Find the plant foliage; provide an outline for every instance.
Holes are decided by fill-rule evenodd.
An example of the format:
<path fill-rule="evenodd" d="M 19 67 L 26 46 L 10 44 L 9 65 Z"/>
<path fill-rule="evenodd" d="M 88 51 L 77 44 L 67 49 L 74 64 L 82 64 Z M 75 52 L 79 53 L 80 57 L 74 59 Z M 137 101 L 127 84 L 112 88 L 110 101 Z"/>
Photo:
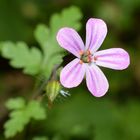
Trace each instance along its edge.
<path fill-rule="evenodd" d="M 36 101 L 33 100 L 28 103 L 27 104 L 23 98 L 17 98 L 15 99 L 10 99 L 6 104 L 7 108 L 11 110 L 10 115 L 10 119 L 6 122 L 4 126 L 5 130 L 5 134 L 6 138 L 9 138 L 14 136 L 19 132 L 23 131 L 24 127 L 32 120 L 30 119 L 39 120 L 44 120 L 46 117 L 46 113 L 45 109 L 41 106 L 40 102 Z"/>
<path fill-rule="evenodd" d="M 43 24 L 38 25 L 36 29 L 35 30 L 35 37 L 39 44 L 41 48 L 41 50 L 36 47 L 33 47 L 29 48 L 27 44 L 24 42 L 20 42 L 14 43 L 9 41 L 3 42 L 0 44 L 1 52 L 2 56 L 5 58 L 10 60 L 10 65 L 15 68 L 23 68 L 23 72 L 27 74 L 34 75 L 40 74 L 46 76 L 48 79 L 55 65 L 61 64 L 63 55 L 63 50 L 59 46 L 56 40 L 56 35 L 60 27 L 66 26 L 74 28 L 78 30 L 81 26 L 80 19 L 82 18 L 82 14 L 78 8 L 73 6 L 73 7 L 68 8 L 63 11 L 59 14 L 53 14 L 51 18 L 49 27 Z"/>

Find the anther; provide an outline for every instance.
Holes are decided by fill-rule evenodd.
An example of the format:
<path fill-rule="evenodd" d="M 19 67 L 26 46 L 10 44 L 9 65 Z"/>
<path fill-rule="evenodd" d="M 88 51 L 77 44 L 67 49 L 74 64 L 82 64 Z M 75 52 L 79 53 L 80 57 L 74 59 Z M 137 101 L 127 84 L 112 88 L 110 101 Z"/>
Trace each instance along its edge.
<path fill-rule="evenodd" d="M 88 63 L 91 62 L 91 58 L 92 57 L 88 56 L 87 61 Z"/>
<path fill-rule="evenodd" d="M 90 50 L 87 50 L 86 53 L 87 55 L 91 55 L 91 54 Z"/>
<path fill-rule="evenodd" d="M 94 56 L 93 60 L 94 59 L 95 62 L 97 59 L 98 58 Z"/>
<path fill-rule="evenodd" d="M 82 50 L 81 50 L 79 53 L 81 57 L 84 53 Z"/>
<path fill-rule="evenodd" d="M 82 64 L 83 64 L 83 61 L 81 59 L 79 63 Z"/>

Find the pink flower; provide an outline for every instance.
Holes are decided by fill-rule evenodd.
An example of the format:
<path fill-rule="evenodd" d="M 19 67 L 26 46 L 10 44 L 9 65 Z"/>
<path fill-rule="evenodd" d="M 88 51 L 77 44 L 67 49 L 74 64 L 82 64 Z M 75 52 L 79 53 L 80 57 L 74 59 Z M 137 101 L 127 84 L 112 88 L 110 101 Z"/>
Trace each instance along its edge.
<path fill-rule="evenodd" d="M 65 27 L 66 28 L 61 28 L 58 32 L 57 36 L 57 40 L 60 46 L 68 51 L 77 57 L 63 68 L 60 75 L 60 81 L 63 86 L 67 88 L 77 87 L 82 81 L 83 80 L 85 75 L 86 75 L 86 83 L 89 90 L 94 96 L 99 97 L 103 96 L 108 91 L 109 85 L 107 80 L 105 76 L 98 66 L 101 66 L 117 70 L 122 70 L 126 68 L 127 68 L 130 63 L 130 61 L 129 54 L 124 50 L 120 48 L 116 48 L 108 49 L 100 51 L 97 51 L 101 45 L 105 38 L 107 33 L 107 27 L 104 21 L 100 19 L 99 19 L 92 18 L 87 21 L 86 28 L 86 41 L 85 46 L 81 38 L 78 34 L 74 29 Z"/>

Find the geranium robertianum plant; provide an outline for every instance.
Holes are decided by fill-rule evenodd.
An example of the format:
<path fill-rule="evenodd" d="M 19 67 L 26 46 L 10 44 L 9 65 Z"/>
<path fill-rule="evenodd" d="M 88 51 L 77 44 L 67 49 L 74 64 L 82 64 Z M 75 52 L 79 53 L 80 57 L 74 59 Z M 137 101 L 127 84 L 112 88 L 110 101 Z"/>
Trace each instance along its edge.
<path fill-rule="evenodd" d="M 46 107 L 48 106 L 43 106 L 42 104 L 43 95 L 47 95 L 48 100 L 44 102 L 51 106 L 54 101 L 58 95 L 69 96 L 68 90 L 64 91 L 62 87 L 69 88 L 78 86 L 82 81 L 86 75 L 87 86 L 89 90 L 94 96 L 98 97 L 102 96 L 107 92 L 108 88 L 108 82 L 106 78 L 103 73 L 97 65 L 119 70 L 127 68 L 129 64 L 129 57 L 128 53 L 124 50 L 120 48 L 114 48 L 101 51 L 97 51 L 101 45 L 107 33 L 107 29 L 106 25 L 104 21 L 100 19 L 89 19 L 86 26 L 86 41 L 85 46 L 82 40 L 78 34 L 75 30 L 79 30 L 81 26 L 80 20 L 83 16 L 77 7 L 71 7 L 66 9 L 60 14 L 55 14 L 51 17 L 50 22 L 50 26 L 48 27 L 45 25 L 39 25 L 35 31 L 35 38 L 39 44 L 40 48 L 34 47 L 29 48 L 25 42 L 19 42 L 15 43 L 10 41 L 7 41 L 0 43 L 1 49 L 1 55 L 5 58 L 9 59 L 10 65 L 15 68 L 23 68 L 23 73 L 28 74 L 34 77 L 40 77 L 35 82 L 39 84 L 31 94 L 33 97 L 27 101 L 22 97 L 10 99 L 6 105 L 9 110 L 11 110 L 9 115 L 10 117 L 6 122 L 4 126 L 5 130 L 5 135 L 7 139 L 14 136 L 19 132 L 23 131 L 25 126 L 32 120 L 42 120 L 46 119 Z M 58 68 L 62 67 L 64 53 L 64 49 L 61 48 L 64 48 L 77 57 L 73 61 L 66 65 L 60 73 L 58 73 Z M 39 79 L 41 76 L 45 79 L 43 82 Z M 58 78 L 60 75 L 60 80 Z"/>
<path fill-rule="evenodd" d="M 92 18 L 87 21 L 86 28 L 86 41 L 85 46 L 82 40 L 78 34 L 74 29 L 66 27 L 59 30 L 58 34 L 57 35 L 57 40 L 61 47 L 65 49 L 77 57 L 63 68 L 60 75 L 60 81 L 63 86 L 67 88 L 71 88 L 76 87 L 81 83 L 84 78 L 84 77 L 86 73 L 86 80 L 87 86 L 89 90 L 94 96 L 99 97 L 105 95 L 105 94 L 108 90 L 109 85 L 107 80 L 105 76 L 98 66 L 97 65 L 117 70 L 122 70 L 128 67 L 128 66 L 130 62 L 129 55 L 125 50 L 120 48 L 116 48 L 108 49 L 100 51 L 97 51 L 101 45 L 105 38 L 107 33 L 107 27 L 104 21 L 100 19 Z"/>

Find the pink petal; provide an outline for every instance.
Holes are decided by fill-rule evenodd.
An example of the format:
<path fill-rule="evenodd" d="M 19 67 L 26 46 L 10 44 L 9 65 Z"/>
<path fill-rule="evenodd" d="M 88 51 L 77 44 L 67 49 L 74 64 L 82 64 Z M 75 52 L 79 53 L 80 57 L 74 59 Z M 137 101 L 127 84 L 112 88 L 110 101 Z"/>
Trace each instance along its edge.
<path fill-rule="evenodd" d="M 80 57 L 80 51 L 84 50 L 84 45 L 82 40 L 78 33 L 73 29 L 71 28 L 63 28 L 59 30 L 57 34 L 57 40 L 60 46 L 70 52 L 74 55 L 78 57 L 79 59 Z"/>
<path fill-rule="evenodd" d="M 80 59 L 77 58 L 75 59 L 65 66 L 62 70 L 60 76 L 60 81 L 63 86 L 67 88 L 70 88 L 78 86 L 82 81 L 84 77 L 85 73 L 85 66 L 84 62 L 83 64 L 80 64 Z"/>
<path fill-rule="evenodd" d="M 127 68 L 130 63 L 130 61 L 129 54 L 124 50 L 120 48 L 114 48 L 110 49 L 99 51 L 94 54 L 94 56 L 96 59 L 96 63 L 97 65 L 113 69 L 120 70 Z"/>
<path fill-rule="evenodd" d="M 86 71 L 86 80 L 87 86 L 89 90 L 93 95 L 97 97 L 101 97 L 101 96 L 105 95 L 105 94 L 108 90 L 109 86 L 108 82 L 105 76 L 101 70 L 94 64 L 90 66 L 89 66 Z"/>
<path fill-rule="evenodd" d="M 106 36 L 107 32 L 107 27 L 104 21 L 100 19 L 98 19 L 92 18 L 88 20 L 86 26 L 86 47 L 87 51 L 88 49 L 92 52 L 94 52 L 100 47 Z"/>

